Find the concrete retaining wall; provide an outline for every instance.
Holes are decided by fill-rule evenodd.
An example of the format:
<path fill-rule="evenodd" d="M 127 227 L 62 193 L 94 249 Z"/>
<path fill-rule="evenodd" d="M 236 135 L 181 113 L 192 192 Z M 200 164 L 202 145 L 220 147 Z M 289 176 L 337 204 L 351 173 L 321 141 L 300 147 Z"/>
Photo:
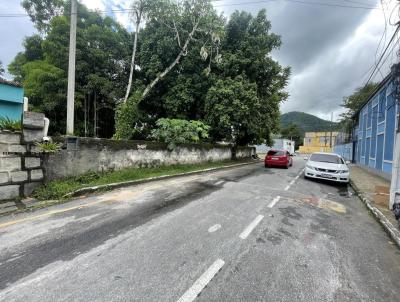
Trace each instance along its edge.
<path fill-rule="evenodd" d="M 211 161 L 217 161 L 228 160 L 232 158 L 231 146 L 194 144 L 188 145 L 181 145 L 173 151 L 167 150 L 166 145 L 162 143 L 143 141 L 119 141 L 104 139 L 79 138 L 76 152 L 64 149 L 58 153 L 45 158 L 43 166 L 45 170 L 46 180 L 58 179 L 70 176 L 75 176 L 90 171 L 96 171 L 96 172 L 117 170 L 130 167 L 154 167 L 164 165 L 189 164 Z M 249 147 L 238 147 L 236 153 L 236 158 L 248 158 L 255 154 L 255 148 Z"/>
<path fill-rule="evenodd" d="M 34 189 L 42 183 L 43 179 L 42 161 L 40 155 L 36 151 L 35 142 L 41 141 L 43 137 L 43 133 L 44 121 L 43 123 L 44 114 L 36 113 L 24 112 L 23 132 L 12 132 L 4 130 L 0 130 L 0 201 L 15 199 L 24 196 L 30 195 Z M 41 120 L 42 124 L 37 122 Z"/>

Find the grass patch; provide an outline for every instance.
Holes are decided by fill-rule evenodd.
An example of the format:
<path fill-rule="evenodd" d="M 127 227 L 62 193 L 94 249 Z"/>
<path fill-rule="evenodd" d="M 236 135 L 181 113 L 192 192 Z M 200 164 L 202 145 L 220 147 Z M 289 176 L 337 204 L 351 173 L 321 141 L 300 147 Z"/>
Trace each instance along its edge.
<path fill-rule="evenodd" d="M 34 197 L 40 200 L 61 199 L 66 194 L 82 188 L 100 185 L 143 179 L 166 175 L 172 175 L 204 169 L 220 167 L 231 164 L 236 164 L 249 161 L 247 160 L 238 160 L 234 161 L 228 160 L 229 161 L 211 162 L 196 164 L 164 166 L 153 168 L 129 168 L 116 171 L 99 173 L 95 172 L 90 172 L 79 176 L 67 178 L 62 180 L 55 180 L 47 183 L 36 189 L 34 193 Z"/>

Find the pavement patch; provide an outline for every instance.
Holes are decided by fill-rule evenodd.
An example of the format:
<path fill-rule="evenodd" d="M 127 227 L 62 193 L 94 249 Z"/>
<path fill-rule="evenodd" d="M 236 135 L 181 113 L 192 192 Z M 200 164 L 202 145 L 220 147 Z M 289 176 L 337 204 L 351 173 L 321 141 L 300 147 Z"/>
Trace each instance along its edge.
<path fill-rule="evenodd" d="M 331 210 L 340 213 L 346 213 L 346 208 L 342 204 L 326 199 L 320 198 L 313 196 L 309 196 L 311 197 L 307 197 L 299 199 L 297 200 L 303 203 L 311 205 L 319 208 Z"/>

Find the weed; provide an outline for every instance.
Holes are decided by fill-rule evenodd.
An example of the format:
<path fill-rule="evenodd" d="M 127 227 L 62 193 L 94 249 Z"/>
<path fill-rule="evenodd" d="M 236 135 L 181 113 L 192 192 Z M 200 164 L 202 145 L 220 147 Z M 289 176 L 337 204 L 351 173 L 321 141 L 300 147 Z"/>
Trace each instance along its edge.
<path fill-rule="evenodd" d="M 60 151 L 61 149 L 62 144 L 61 143 L 51 142 L 39 142 L 35 143 L 35 145 L 39 150 L 40 152 L 45 153 L 55 153 Z"/>
<path fill-rule="evenodd" d="M 11 119 L 8 117 L 0 117 L 0 129 L 8 130 L 13 131 L 21 131 L 22 127 L 21 122 L 20 120 L 15 120 Z"/>

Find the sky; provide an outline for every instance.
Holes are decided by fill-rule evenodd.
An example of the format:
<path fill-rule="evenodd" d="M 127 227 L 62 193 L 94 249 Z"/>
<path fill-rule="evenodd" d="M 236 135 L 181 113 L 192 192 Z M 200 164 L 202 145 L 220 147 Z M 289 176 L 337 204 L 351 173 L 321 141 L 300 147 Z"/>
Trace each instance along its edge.
<path fill-rule="evenodd" d="M 398 18 L 396 0 L 256 0 L 216 0 L 212 2 L 218 11 L 228 16 L 236 10 L 245 10 L 255 14 L 261 9 L 266 8 L 268 17 L 272 24 L 272 32 L 280 35 L 283 43 L 280 49 L 273 52 L 272 56 L 282 64 L 292 68 L 292 74 L 287 89 L 290 95 L 288 100 L 281 105 L 281 112 L 301 111 L 313 114 L 325 119 L 330 119 L 332 113 L 336 121 L 343 110 L 340 106 L 344 97 L 351 94 L 356 88 L 365 84 L 373 66 L 393 33 L 395 27 L 389 24 L 389 17 L 392 23 Z M 36 32 L 28 17 L 0 18 L 0 36 L 2 40 L 0 47 L 0 59 L 6 67 L 21 49 L 24 37 Z M 78 0 L 91 9 L 98 9 L 102 11 L 129 8 L 131 0 Z M 0 15 L 6 13 L 24 13 L 19 0 L 0 0 Z M 373 80 L 380 81 L 389 71 L 389 66 L 396 61 L 396 54 L 394 50 L 388 57 L 385 65 Z M 131 31 L 131 24 L 128 13 L 113 13 L 113 17 Z M 356 8 L 362 6 L 376 9 Z"/>

